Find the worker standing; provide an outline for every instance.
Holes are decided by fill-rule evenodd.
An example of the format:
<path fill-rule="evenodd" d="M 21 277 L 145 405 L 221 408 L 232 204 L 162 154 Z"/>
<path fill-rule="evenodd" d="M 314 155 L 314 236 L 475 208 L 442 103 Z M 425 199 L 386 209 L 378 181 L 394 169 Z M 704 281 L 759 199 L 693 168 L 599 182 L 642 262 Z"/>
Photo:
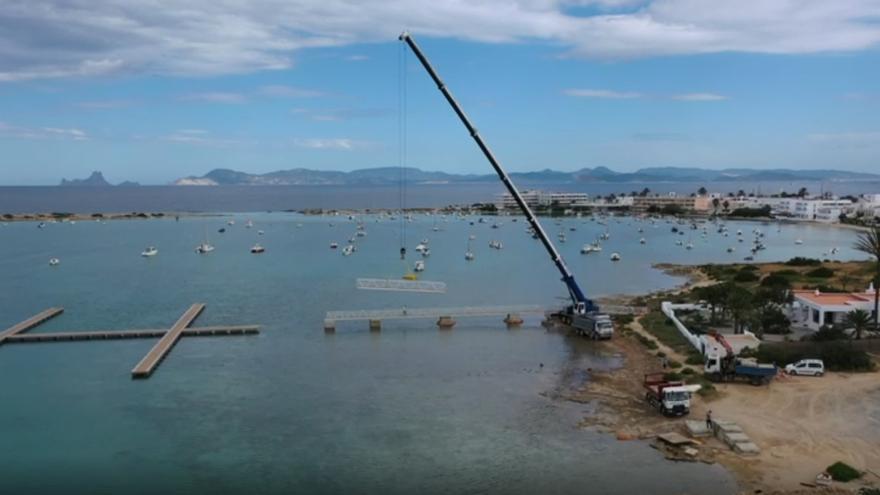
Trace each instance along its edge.
<path fill-rule="evenodd" d="M 708 410 L 706 414 L 706 425 L 707 429 L 711 431 L 713 429 L 712 424 L 712 411 Z"/>

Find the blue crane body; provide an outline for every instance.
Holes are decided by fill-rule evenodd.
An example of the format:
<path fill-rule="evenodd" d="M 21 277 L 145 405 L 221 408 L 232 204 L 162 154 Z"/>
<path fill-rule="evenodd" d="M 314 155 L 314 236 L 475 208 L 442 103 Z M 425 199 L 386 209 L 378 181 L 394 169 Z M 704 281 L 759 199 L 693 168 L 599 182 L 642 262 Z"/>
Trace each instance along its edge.
<path fill-rule="evenodd" d="M 613 332 L 613 328 L 607 315 L 601 314 L 597 305 L 590 299 L 586 297 L 560 254 L 544 230 L 537 218 L 523 198 L 519 191 L 471 122 L 414 40 L 411 34 L 404 32 L 398 38 L 409 46 L 461 121 L 525 216 L 527 220 L 545 248 L 561 275 L 561 279 L 567 288 L 572 304 L 566 311 L 559 315 L 565 323 L 572 325 L 578 332 L 599 338 L 609 338 Z"/>

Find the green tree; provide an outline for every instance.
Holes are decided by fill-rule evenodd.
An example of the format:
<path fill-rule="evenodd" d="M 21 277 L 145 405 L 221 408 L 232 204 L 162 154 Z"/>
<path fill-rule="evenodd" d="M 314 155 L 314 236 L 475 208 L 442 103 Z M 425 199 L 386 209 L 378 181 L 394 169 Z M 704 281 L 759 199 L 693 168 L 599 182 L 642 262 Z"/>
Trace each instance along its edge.
<path fill-rule="evenodd" d="M 707 193 L 707 189 L 703 186 L 702 186 L 698 189 L 697 194 L 701 196 L 705 196 Z"/>
<path fill-rule="evenodd" d="M 710 323 L 714 324 L 717 323 L 717 310 L 722 307 L 727 298 L 727 289 L 724 284 L 715 284 L 710 286 L 698 287 L 695 292 L 697 296 L 702 300 L 704 300 L 710 305 Z"/>
<path fill-rule="evenodd" d="M 754 302 L 752 293 L 748 290 L 740 286 L 732 285 L 727 292 L 726 303 L 726 307 L 733 319 L 734 333 L 742 333 L 744 323 L 749 319 L 750 315 L 754 308 Z"/>
<path fill-rule="evenodd" d="M 871 315 L 866 311 L 860 309 L 856 309 L 847 314 L 846 321 L 848 325 L 853 327 L 857 339 L 861 339 L 863 331 L 870 325 L 871 319 Z"/>
<path fill-rule="evenodd" d="M 878 324 L 878 304 L 880 304 L 880 287 L 877 286 L 880 281 L 880 228 L 876 225 L 870 230 L 860 233 L 854 247 L 855 249 L 865 253 L 874 258 L 875 265 L 874 288 L 874 311 L 873 318 L 875 328 Z"/>

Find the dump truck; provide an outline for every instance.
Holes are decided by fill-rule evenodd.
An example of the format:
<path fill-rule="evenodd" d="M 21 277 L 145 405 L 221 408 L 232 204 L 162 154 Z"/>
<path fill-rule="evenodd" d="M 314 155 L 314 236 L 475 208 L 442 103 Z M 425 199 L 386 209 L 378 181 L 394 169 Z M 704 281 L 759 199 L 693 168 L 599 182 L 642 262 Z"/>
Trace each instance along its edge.
<path fill-rule="evenodd" d="M 700 389 L 700 385 L 688 385 L 681 381 L 674 381 L 666 380 L 664 373 L 650 373 L 645 375 L 643 385 L 646 390 L 645 397 L 646 401 L 654 408 L 666 416 L 681 416 L 689 414 L 691 395 Z"/>

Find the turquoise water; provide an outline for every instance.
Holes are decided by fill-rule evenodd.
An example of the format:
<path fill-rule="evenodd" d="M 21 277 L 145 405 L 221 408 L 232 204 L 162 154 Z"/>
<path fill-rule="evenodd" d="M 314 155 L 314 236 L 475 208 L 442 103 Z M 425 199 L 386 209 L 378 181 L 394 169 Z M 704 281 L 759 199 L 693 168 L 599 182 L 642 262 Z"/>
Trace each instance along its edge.
<path fill-rule="evenodd" d="M 524 234 L 524 224 L 507 218 L 500 229 L 458 220 L 436 223 L 423 216 L 407 225 L 409 252 L 422 237 L 429 238 L 432 252 L 422 279 L 446 281 L 448 293 L 436 295 L 357 291 L 355 277 L 399 276 L 406 270 L 399 259 L 399 223 L 365 216 L 367 236 L 358 240 L 359 251 L 347 258 L 327 246 L 333 240 L 343 245 L 355 233 L 355 223 L 343 217 L 304 217 L 291 214 L 244 214 L 234 216 L 46 225 L 19 223 L 0 226 L 0 329 L 51 306 L 65 306 L 64 314 L 33 331 L 168 327 L 194 301 L 208 304 L 197 325 L 260 323 L 260 336 L 183 339 L 149 380 L 132 381 L 129 372 L 153 344 L 152 340 L 3 345 L 0 350 L 0 474 L 10 493 L 68 492 L 111 493 L 413 493 L 568 493 L 588 489 L 604 493 L 735 492 L 733 478 L 720 467 L 670 463 L 639 442 L 618 442 L 610 436 L 575 426 L 591 407 L 552 398 L 588 379 L 588 370 L 620 366 L 621 361 L 598 345 L 544 330 L 533 318 L 520 330 L 506 331 L 498 318 L 462 320 L 453 331 L 441 332 L 429 321 L 385 322 L 381 334 L 369 334 L 363 322 L 340 324 L 335 335 L 324 335 L 320 325 L 327 310 L 460 305 L 559 303 L 565 292 L 539 243 Z M 748 237 L 755 226 L 768 233 L 760 259 L 783 259 L 793 255 L 816 256 L 838 245 L 841 259 L 858 258 L 850 249 L 854 232 L 818 226 L 732 223 L 730 239 L 711 231 L 707 243 L 695 235 L 692 252 L 677 246 L 669 224 L 634 224 L 631 219 L 609 222 L 610 239 L 601 255 L 578 255 L 579 247 L 605 229 L 591 222 L 571 219 L 547 231 L 566 230 L 568 241 L 560 248 L 590 296 L 649 291 L 681 282 L 649 268 L 653 262 L 704 262 L 742 259 L 748 241 L 729 254 L 737 227 Z M 207 230 L 217 250 L 204 257 L 192 252 Z M 469 263 L 462 258 L 470 233 L 477 260 Z M 148 245 L 158 246 L 160 255 L 148 260 L 138 255 Z M 268 250 L 258 257 L 247 252 L 256 241 Z M 504 241 L 502 251 L 487 248 L 490 238 Z M 612 264 L 607 255 L 619 250 L 623 261 Z M 59 257 L 61 266 L 48 267 L 49 257 Z M 247 217 L 254 221 L 254 229 L 243 228 Z"/>

